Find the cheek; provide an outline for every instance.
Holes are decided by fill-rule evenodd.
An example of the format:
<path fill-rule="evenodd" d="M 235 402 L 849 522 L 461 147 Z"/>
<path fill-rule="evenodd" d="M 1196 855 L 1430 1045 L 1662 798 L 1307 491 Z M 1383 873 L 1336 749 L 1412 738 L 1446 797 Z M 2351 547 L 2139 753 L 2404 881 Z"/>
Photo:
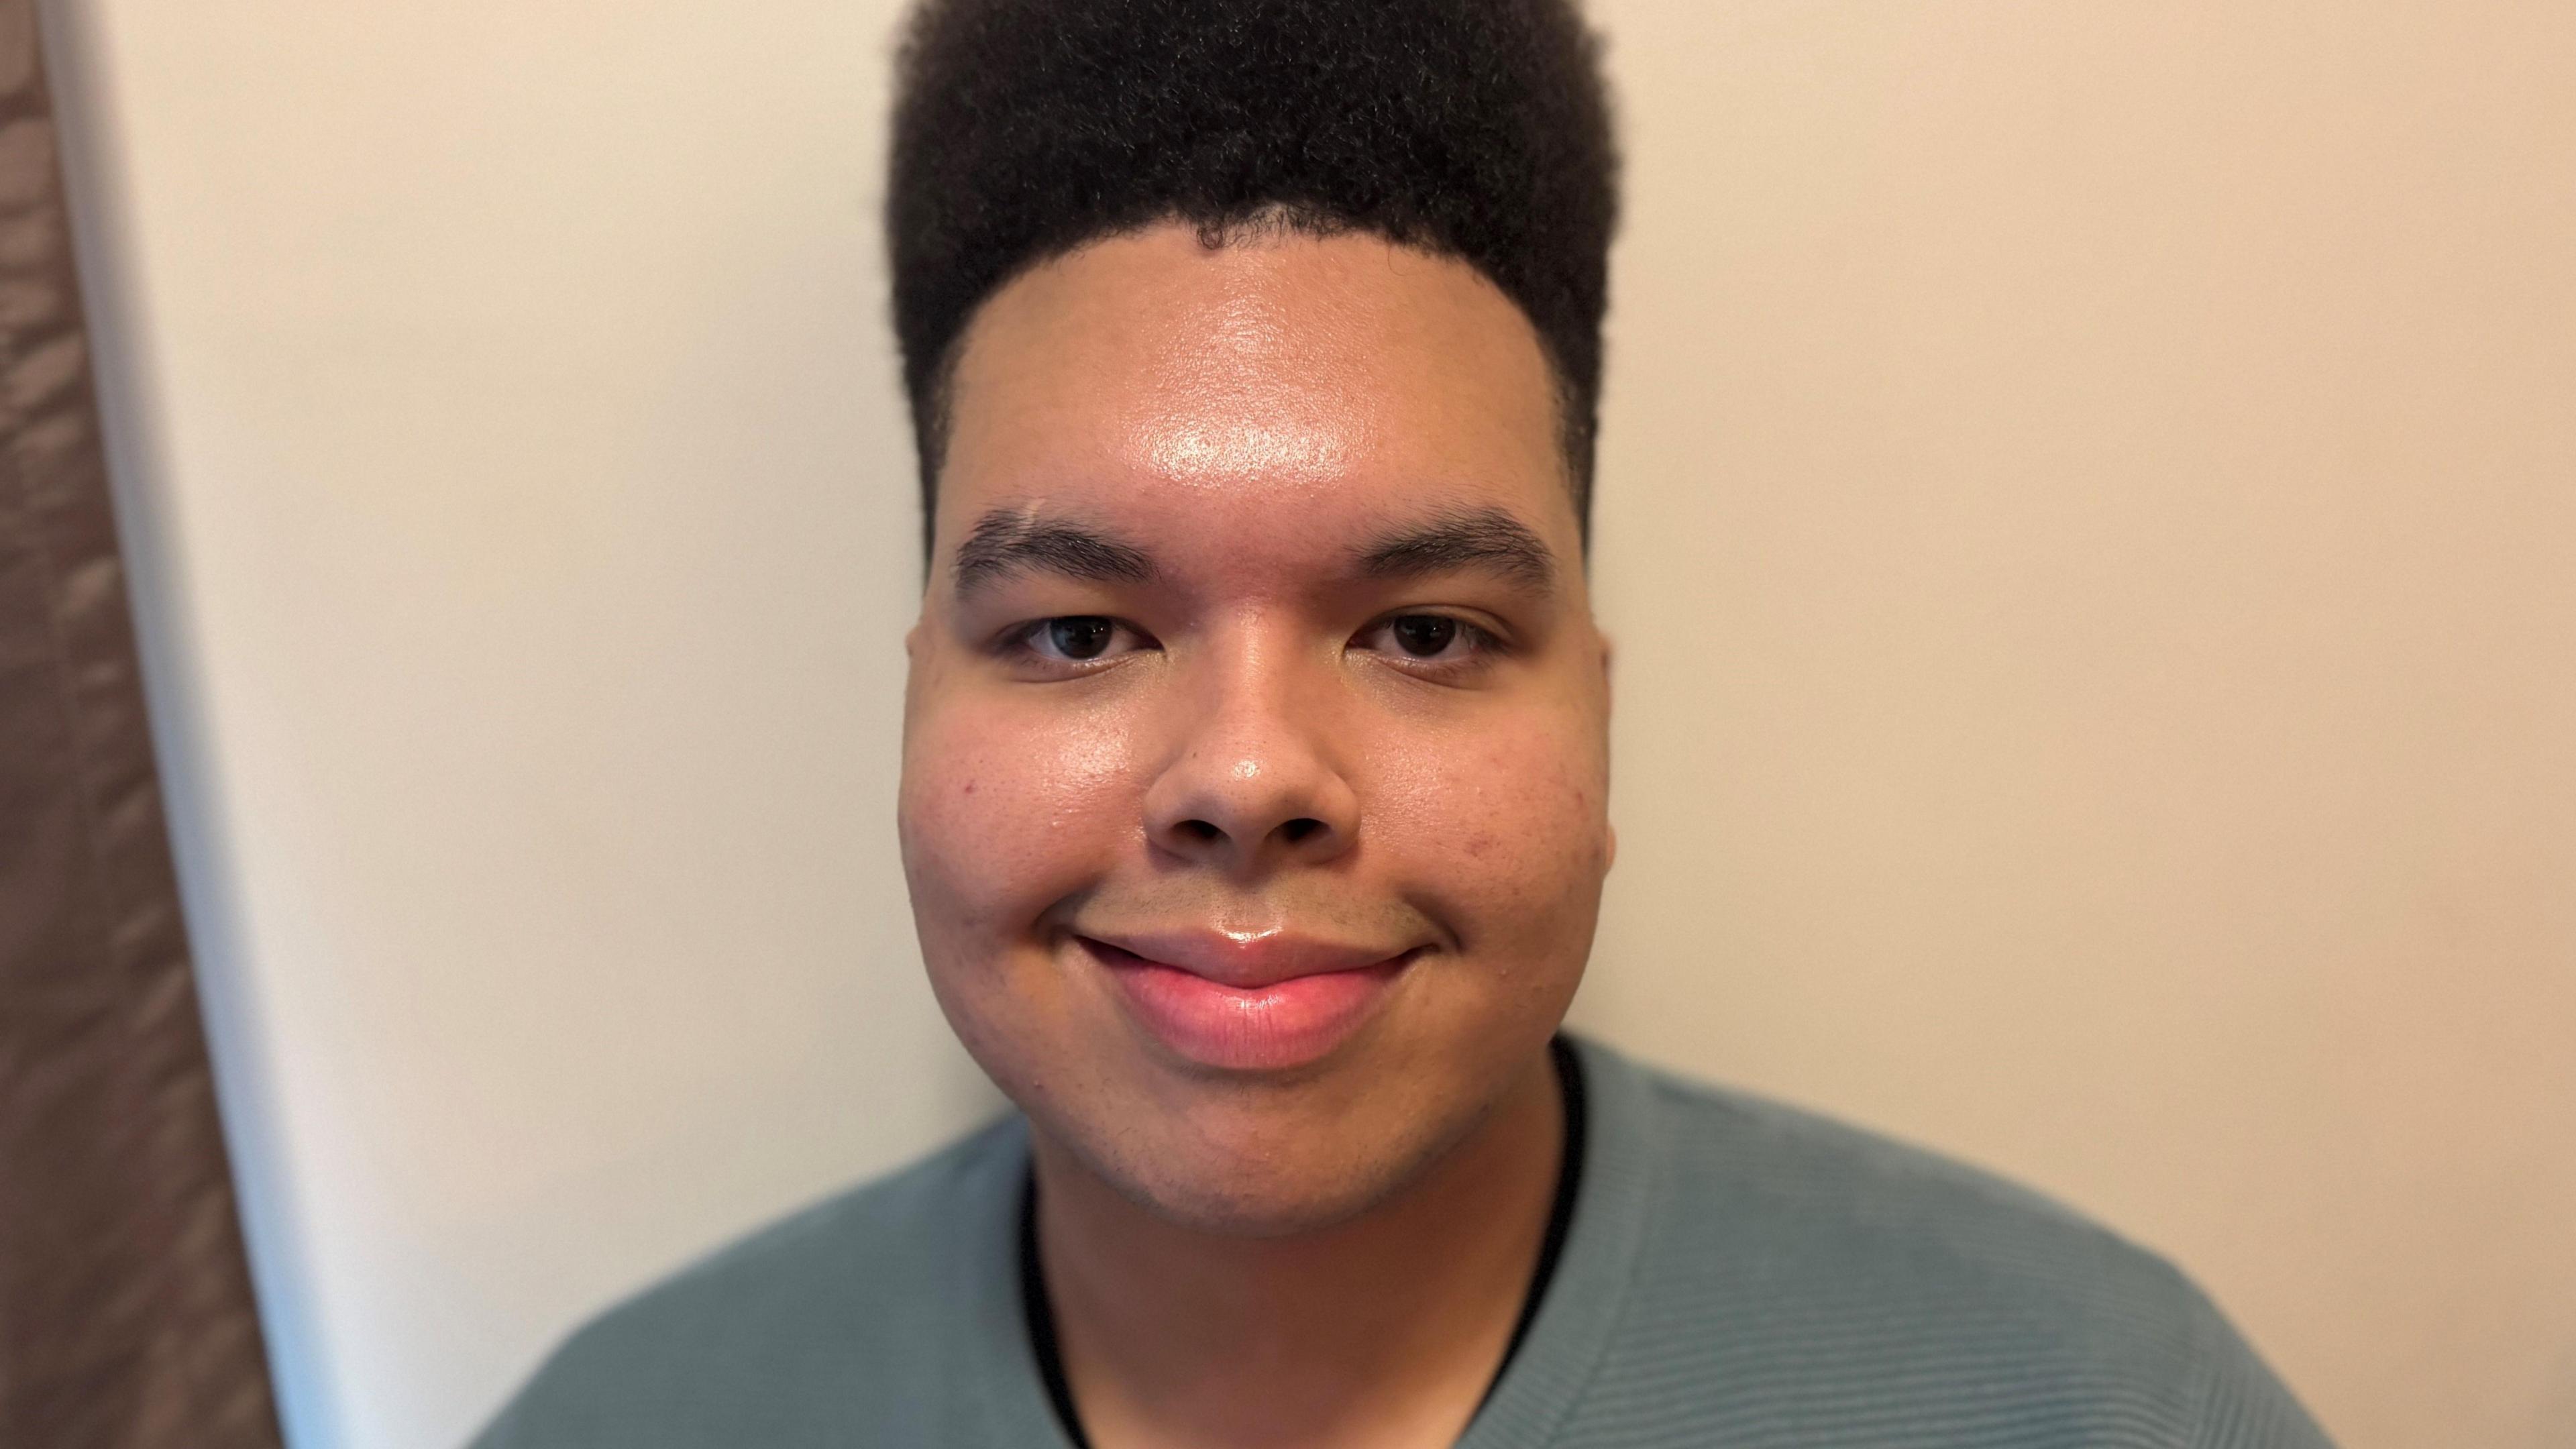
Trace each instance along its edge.
<path fill-rule="evenodd" d="M 1606 760 L 1599 733 L 1577 713 L 1526 715 L 1420 748 L 1390 753 L 1378 781 L 1380 838 L 1408 884 L 1446 903 L 1459 929 L 1483 936 L 1476 948 L 1518 955 L 1579 951 L 1587 943 L 1610 853 L 1606 811 Z"/>
<path fill-rule="evenodd" d="M 986 936 L 1022 932 L 1045 908 L 1100 876 L 1141 831 L 1130 734 L 1112 717 L 1071 721 L 1056 713 L 1040 723 L 1005 705 L 923 709 L 909 721 L 897 818 L 904 861 L 926 945 L 931 934 Z"/>

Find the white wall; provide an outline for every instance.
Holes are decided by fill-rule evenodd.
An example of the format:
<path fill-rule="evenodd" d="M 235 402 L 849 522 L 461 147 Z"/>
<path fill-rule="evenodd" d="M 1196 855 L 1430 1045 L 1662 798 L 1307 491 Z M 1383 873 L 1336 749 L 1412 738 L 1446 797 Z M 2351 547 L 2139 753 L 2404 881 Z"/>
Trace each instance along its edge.
<path fill-rule="evenodd" d="M 1617 295 L 1597 572 L 1621 652 L 1617 876 L 1584 1020 L 1645 1053 L 1889 1126 L 2025 1176 L 2175 1254 L 2216 1291 L 2354 1449 L 2565 1444 L 2576 1424 L 2576 485 L 2576 13 L 2557 6 L 2365 3 L 1825 5 L 1604 2 L 1633 164 Z M 64 0 L 49 12 L 186 889 L 268 1320 L 298 1449 L 424 1449 L 460 1438 L 566 1324 L 681 1256 L 932 1142 L 990 1106 L 920 986 L 890 835 L 901 632 L 915 587 L 914 519 L 873 228 L 891 5 Z"/>
<path fill-rule="evenodd" d="M 129 517 L 154 539 L 142 586 L 185 878 L 271 1333 L 297 1449 L 449 1445 L 462 1436 L 571 1318 L 711 1239 L 932 1143 L 987 1100 L 920 984 L 890 827 L 901 647 L 918 568 L 872 223 L 887 10 L 854 5 L 141 3 L 57 9 L 57 64 L 82 111 L 91 291 L 108 309 Z"/>

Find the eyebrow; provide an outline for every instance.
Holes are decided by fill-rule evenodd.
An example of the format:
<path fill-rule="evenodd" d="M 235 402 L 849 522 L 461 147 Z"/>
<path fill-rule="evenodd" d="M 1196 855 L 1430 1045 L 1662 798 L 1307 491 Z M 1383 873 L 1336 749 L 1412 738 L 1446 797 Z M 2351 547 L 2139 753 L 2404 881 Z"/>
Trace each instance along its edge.
<path fill-rule="evenodd" d="M 1140 548 L 1093 529 L 1070 522 L 1040 519 L 1025 510 L 997 509 L 982 516 L 957 548 L 952 567 L 955 592 L 963 598 L 1016 572 L 1030 569 L 1082 580 L 1110 582 L 1144 582 L 1157 572 L 1151 556 Z"/>
<path fill-rule="evenodd" d="M 1460 570 L 1488 571 L 1543 593 L 1553 588 L 1556 573 L 1553 553 L 1536 534 L 1504 510 L 1488 507 L 1449 514 L 1391 533 L 1358 551 L 1357 568 L 1363 576 L 1379 579 L 1407 579 Z"/>

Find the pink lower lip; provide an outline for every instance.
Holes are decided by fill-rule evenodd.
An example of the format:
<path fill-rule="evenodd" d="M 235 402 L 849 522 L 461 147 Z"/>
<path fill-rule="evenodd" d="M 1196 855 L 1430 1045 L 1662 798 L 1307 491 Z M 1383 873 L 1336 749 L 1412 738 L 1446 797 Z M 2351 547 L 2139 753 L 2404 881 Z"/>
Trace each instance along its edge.
<path fill-rule="evenodd" d="M 1330 1054 L 1364 1024 L 1413 953 L 1367 967 L 1302 975 L 1257 988 L 1233 987 L 1084 938 L 1083 944 L 1117 984 L 1136 1019 L 1175 1054 L 1203 1066 L 1238 1070 L 1282 1070 L 1310 1064 Z"/>

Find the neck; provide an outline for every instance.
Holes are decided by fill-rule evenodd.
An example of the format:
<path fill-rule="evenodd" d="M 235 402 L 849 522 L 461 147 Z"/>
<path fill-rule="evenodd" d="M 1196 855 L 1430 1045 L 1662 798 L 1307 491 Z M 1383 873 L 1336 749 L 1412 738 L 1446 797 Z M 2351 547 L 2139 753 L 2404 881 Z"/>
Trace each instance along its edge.
<path fill-rule="evenodd" d="M 1536 1267 L 1560 1171 L 1566 1124 L 1552 1062 L 1543 1052 L 1481 1123 L 1415 1181 L 1358 1217 L 1314 1232 L 1253 1239 L 1174 1225 L 1135 1205 L 1043 1134 L 1034 1139 L 1040 1257 L 1068 1383 L 1086 1433 L 1096 1449 L 1147 1449 L 1183 1445 L 1246 1449 L 1319 1444 L 1361 1449 L 1453 1444 L 1476 1411 L 1507 1351 Z"/>

